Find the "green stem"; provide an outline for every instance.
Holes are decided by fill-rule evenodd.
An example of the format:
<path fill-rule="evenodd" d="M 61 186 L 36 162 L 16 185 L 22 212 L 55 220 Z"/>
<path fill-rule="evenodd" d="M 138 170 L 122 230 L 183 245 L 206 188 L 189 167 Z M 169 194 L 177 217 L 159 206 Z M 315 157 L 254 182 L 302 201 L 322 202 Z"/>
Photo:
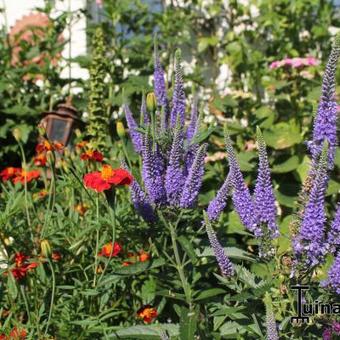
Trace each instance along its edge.
<path fill-rule="evenodd" d="M 113 246 L 115 241 L 116 227 L 116 222 L 115 209 L 116 195 L 113 196 L 115 197 L 114 200 L 115 200 L 112 206 L 114 207 L 112 209 L 109 205 L 108 207 L 112 223 L 112 244 Z M 99 282 L 100 282 L 104 275 L 111 260 L 113 251 L 114 251 L 114 247 L 112 246 L 111 252 L 108 260 L 106 263 L 104 268 L 102 272 L 98 281 Z"/>
<path fill-rule="evenodd" d="M 27 218 L 28 226 L 31 227 L 31 223 L 29 211 L 28 204 L 28 198 L 27 181 L 27 177 L 25 174 L 24 183 L 25 202 L 25 206 L 26 214 Z M 24 171 L 27 171 L 27 165 L 25 155 L 21 142 L 20 141 L 18 142 L 22 157 L 23 161 L 23 165 Z"/>
<path fill-rule="evenodd" d="M 24 286 L 22 285 L 20 285 L 20 289 L 24 302 L 26 310 L 28 320 L 28 324 L 30 324 L 31 317 L 30 316 L 30 310 L 28 304 L 28 303 L 24 289 Z"/>
<path fill-rule="evenodd" d="M 56 282 L 55 278 L 55 274 L 53 266 L 50 259 L 48 258 L 47 260 L 50 266 L 52 275 L 52 292 L 50 305 L 49 314 L 48 318 L 45 332 L 45 336 L 47 335 L 50 322 L 52 315 L 53 308 L 55 295 Z"/>
<path fill-rule="evenodd" d="M 98 260 L 99 242 L 99 193 L 96 198 L 96 239 L 95 256 L 94 275 L 93 283 L 93 287 L 97 286 L 96 285 L 96 281 L 98 264 Z"/>
<path fill-rule="evenodd" d="M 189 309 L 193 308 L 192 307 L 192 296 L 190 284 L 189 284 L 184 271 L 184 266 L 179 254 L 179 250 L 177 244 L 177 235 L 176 230 L 181 218 L 182 214 L 180 214 L 174 226 L 172 223 L 166 221 L 162 213 L 160 211 L 159 213 L 161 219 L 170 232 L 171 240 L 174 254 L 176 263 L 176 268 L 178 272 L 180 280 L 182 284 L 182 288 L 183 288 L 187 304 L 189 305 Z"/>

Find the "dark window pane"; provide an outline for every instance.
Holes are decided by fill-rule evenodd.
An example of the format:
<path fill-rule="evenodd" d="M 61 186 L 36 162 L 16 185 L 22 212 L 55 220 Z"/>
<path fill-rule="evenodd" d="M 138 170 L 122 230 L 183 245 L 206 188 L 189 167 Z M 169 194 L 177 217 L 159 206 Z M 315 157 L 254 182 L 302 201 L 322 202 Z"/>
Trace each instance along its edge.
<path fill-rule="evenodd" d="M 67 124 L 67 121 L 62 120 L 53 118 L 52 122 L 52 126 L 51 133 L 49 137 L 50 140 L 54 141 L 58 141 L 62 142 L 64 141 L 64 137 Z"/>

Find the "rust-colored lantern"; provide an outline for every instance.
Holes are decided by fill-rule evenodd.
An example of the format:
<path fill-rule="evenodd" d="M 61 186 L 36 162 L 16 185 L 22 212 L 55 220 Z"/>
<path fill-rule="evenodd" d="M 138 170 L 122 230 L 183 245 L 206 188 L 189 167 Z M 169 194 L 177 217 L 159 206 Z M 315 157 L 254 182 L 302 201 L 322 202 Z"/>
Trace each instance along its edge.
<path fill-rule="evenodd" d="M 71 136 L 74 128 L 81 125 L 81 121 L 78 116 L 78 112 L 71 104 L 70 98 L 66 103 L 59 104 L 56 111 L 44 112 L 43 114 L 44 118 L 42 120 L 40 124 L 46 131 L 47 136 L 49 140 L 59 142 L 66 146 L 70 141 Z"/>

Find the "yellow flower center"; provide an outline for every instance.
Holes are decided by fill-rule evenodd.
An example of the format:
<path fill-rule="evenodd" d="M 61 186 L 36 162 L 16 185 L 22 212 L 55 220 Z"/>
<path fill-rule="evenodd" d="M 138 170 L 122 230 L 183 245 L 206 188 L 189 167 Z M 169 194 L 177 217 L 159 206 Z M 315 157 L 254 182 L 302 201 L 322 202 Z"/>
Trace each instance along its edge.
<path fill-rule="evenodd" d="M 111 166 L 107 165 L 104 165 L 101 171 L 101 176 L 103 180 L 107 180 L 113 176 L 114 172 L 114 171 Z"/>

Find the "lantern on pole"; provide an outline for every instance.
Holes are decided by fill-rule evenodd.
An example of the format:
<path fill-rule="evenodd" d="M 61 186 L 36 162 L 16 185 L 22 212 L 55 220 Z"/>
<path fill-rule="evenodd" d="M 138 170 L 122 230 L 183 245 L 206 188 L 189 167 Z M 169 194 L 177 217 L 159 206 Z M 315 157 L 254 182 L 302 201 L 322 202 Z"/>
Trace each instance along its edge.
<path fill-rule="evenodd" d="M 56 111 L 43 112 L 43 118 L 40 124 L 46 131 L 46 134 L 49 140 L 52 141 L 59 142 L 66 146 L 70 141 L 74 128 L 78 127 L 83 124 L 79 118 L 79 114 L 77 110 L 71 105 L 71 98 L 68 98 L 67 103 L 59 104 Z"/>

